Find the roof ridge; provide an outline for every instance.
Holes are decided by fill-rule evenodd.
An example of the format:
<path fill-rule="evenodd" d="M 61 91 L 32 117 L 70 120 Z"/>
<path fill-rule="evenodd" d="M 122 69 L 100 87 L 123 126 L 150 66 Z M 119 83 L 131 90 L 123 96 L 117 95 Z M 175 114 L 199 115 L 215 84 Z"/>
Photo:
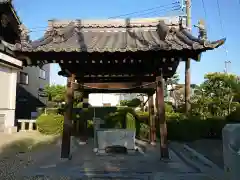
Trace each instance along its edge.
<path fill-rule="evenodd" d="M 48 21 L 48 27 L 51 28 L 62 28 L 67 26 L 71 23 L 73 23 L 77 25 L 75 26 L 79 26 L 79 21 L 81 27 L 94 28 L 101 28 L 101 27 L 105 28 L 124 27 L 128 26 L 127 22 L 129 22 L 130 26 L 139 27 L 158 26 L 156 25 L 160 22 L 158 21 L 164 21 L 165 24 L 169 26 L 179 26 L 180 22 L 181 21 L 179 16 L 174 16 L 170 17 L 166 17 L 146 18 L 138 18 L 118 19 L 86 19 L 66 20 L 61 20 L 53 19 Z M 185 24 L 184 22 L 183 25 Z"/>
<path fill-rule="evenodd" d="M 12 3 L 12 0 L 0 0 L 0 4 L 11 3 Z"/>

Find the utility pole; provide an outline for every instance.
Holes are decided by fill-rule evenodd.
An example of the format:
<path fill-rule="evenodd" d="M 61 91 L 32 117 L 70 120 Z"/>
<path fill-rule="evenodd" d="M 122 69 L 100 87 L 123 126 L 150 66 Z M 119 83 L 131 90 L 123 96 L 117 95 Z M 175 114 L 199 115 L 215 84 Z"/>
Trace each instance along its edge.
<path fill-rule="evenodd" d="M 191 107 L 190 102 L 190 93 L 191 89 L 190 84 L 190 63 L 191 59 L 189 58 L 188 58 L 185 63 L 185 110 L 186 114 L 188 114 L 190 110 Z M 191 0 L 185 0 L 187 21 L 186 22 L 187 27 L 190 32 L 191 30 Z"/>
<path fill-rule="evenodd" d="M 224 61 L 225 67 L 224 71 L 227 75 L 228 72 L 229 64 L 231 64 L 231 61 Z"/>

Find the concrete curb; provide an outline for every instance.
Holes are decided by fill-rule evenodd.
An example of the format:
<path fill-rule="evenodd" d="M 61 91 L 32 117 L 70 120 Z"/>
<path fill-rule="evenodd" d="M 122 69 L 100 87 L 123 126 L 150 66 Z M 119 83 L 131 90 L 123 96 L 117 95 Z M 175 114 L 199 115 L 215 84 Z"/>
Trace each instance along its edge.
<path fill-rule="evenodd" d="M 201 168 L 199 168 L 199 165 L 189 158 L 187 158 L 185 154 L 180 151 L 175 150 L 175 148 L 170 146 L 169 147 L 173 152 L 174 153 L 185 163 L 189 166 L 194 169 L 199 173 L 201 172 Z"/>
<path fill-rule="evenodd" d="M 185 144 L 184 145 L 184 149 L 191 153 L 192 155 L 198 159 L 204 164 L 211 167 L 212 168 L 217 169 L 215 170 L 224 171 L 215 164 L 203 155 L 197 152 L 197 151 Z"/>
<path fill-rule="evenodd" d="M 186 150 L 193 158 L 194 156 L 195 161 L 190 159 L 185 157 L 187 159 L 188 159 L 189 163 L 194 164 L 194 166 L 198 167 L 201 171 L 201 172 L 206 173 L 217 179 L 224 179 L 224 171 L 211 161 L 205 157 L 201 154 L 196 151 L 188 146 L 189 145 L 184 144 L 183 146 L 184 150 Z M 198 164 L 196 161 L 196 159 L 199 162 Z"/>

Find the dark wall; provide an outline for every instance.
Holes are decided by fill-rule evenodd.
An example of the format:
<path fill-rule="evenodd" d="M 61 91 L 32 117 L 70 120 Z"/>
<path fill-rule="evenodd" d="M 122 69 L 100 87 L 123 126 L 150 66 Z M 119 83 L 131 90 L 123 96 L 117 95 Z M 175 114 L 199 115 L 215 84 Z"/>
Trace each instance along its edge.
<path fill-rule="evenodd" d="M 31 117 L 31 112 L 36 112 L 38 107 L 45 107 L 45 104 L 43 103 L 36 97 L 30 93 L 23 87 L 21 85 L 17 85 L 16 101 L 16 105 L 15 118 L 18 119 L 30 119 Z"/>

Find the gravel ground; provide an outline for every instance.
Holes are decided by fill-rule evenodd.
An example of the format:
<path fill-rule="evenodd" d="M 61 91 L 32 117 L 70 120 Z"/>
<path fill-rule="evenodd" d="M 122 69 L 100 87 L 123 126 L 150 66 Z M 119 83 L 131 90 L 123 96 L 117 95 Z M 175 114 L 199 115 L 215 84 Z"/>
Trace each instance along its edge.
<path fill-rule="evenodd" d="M 220 140 L 215 140 L 201 139 L 203 140 L 198 140 L 193 142 L 187 143 L 187 145 L 203 155 L 217 165 L 221 168 L 223 169 L 224 168 L 223 157 L 223 152 L 222 141 Z"/>
<path fill-rule="evenodd" d="M 48 141 L 50 137 L 48 136 L 44 136 L 38 133 L 34 132 L 30 133 L 18 132 L 20 133 L 12 134 L 13 135 L 5 134 L 1 134 L 0 137 L 0 179 L 13 180 L 17 179 L 19 172 L 20 172 L 25 169 L 29 166 L 37 163 L 44 159 L 48 156 L 49 157 L 56 155 L 56 153 L 55 148 L 59 149 L 59 144 L 46 144 L 42 143 L 45 145 L 37 147 L 40 149 L 30 149 L 26 148 L 29 142 L 29 141 L 36 143 L 47 141 Z"/>

